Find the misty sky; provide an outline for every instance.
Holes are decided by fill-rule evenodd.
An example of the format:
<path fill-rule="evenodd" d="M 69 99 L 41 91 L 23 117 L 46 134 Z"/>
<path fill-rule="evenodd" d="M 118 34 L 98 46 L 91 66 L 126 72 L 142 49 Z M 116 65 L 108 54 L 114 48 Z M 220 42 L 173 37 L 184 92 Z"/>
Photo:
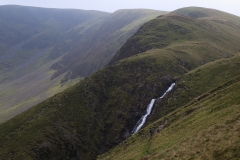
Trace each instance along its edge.
<path fill-rule="evenodd" d="M 34 6 L 52 8 L 70 8 L 90 10 L 98 10 L 102 11 L 113 12 L 119 9 L 126 9 L 143 8 L 159 10 L 166 11 L 172 11 L 179 8 L 191 6 L 196 6 L 201 7 L 212 8 L 220 10 L 240 16 L 240 0 L 196 0 L 198 1 L 190 0 L 164 0 L 166 1 L 160 0 L 114 0 L 116 1 L 110 0 L 0 0 L 0 5 L 13 4 L 29 6 Z"/>

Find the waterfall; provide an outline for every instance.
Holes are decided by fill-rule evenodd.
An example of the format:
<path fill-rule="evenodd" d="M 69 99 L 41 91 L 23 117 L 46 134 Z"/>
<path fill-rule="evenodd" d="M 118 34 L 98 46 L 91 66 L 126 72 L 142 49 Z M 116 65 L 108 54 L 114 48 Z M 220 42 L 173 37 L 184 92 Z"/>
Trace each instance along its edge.
<path fill-rule="evenodd" d="M 141 117 L 141 118 L 137 123 L 135 127 L 132 132 L 132 134 L 134 134 L 138 132 L 145 123 L 147 118 L 150 114 L 154 105 L 155 101 L 156 101 L 156 99 L 152 99 L 150 103 L 147 108 L 146 114 Z M 175 85 L 175 83 L 172 83 L 170 87 L 168 89 L 159 99 L 162 99 L 166 94 L 172 90 Z"/>

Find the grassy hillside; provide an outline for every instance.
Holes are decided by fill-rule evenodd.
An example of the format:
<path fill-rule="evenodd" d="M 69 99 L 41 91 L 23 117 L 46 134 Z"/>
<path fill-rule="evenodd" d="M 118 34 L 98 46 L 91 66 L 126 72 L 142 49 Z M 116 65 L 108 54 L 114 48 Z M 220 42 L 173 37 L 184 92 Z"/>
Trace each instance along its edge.
<path fill-rule="evenodd" d="M 100 19 L 104 19 L 110 14 L 108 13 L 95 11 L 73 10 L 48 9 L 42 8 L 30 7 L 16 6 L 1 6 L 0 16 L 1 22 L 1 28 L 0 32 L 2 36 L 0 41 L 2 46 L 1 51 L 2 56 L 9 48 L 22 42 L 24 42 L 23 48 L 28 49 L 41 49 L 50 47 L 60 38 L 63 33 L 76 26 L 80 24 L 84 24 L 91 19 L 95 19 L 96 16 Z"/>
<path fill-rule="evenodd" d="M 177 108 L 185 105 L 191 101 L 195 98 L 203 94 L 207 91 L 211 90 L 219 86 L 224 83 L 226 83 L 232 79 L 234 77 L 239 75 L 238 69 L 239 65 L 239 55 L 237 55 L 229 59 L 225 59 L 208 63 L 203 66 L 193 70 L 187 73 L 186 76 L 182 77 L 178 82 L 178 86 L 177 88 L 171 96 L 171 98 L 165 101 L 157 103 L 155 109 L 152 114 L 151 118 L 149 118 L 149 121 L 156 119 L 161 115 L 165 115 L 166 113 L 174 110 Z M 191 73 L 195 73 L 194 75 Z"/>
<path fill-rule="evenodd" d="M 161 129 L 160 125 L 171 126 L 182 116 L 177 116 L 178 109 L 184 105 L 194 107 L 198 103 L 200 107 L 202 102 L 206 108 L 208 102 L 218 103 L 211 98 L 217 98 L 218 93 L 222 93 L 226 89 L 232 89 L 224 87 L 238 87 L 239 56 L 233 56 L 239 53 L 238 45 L 240 41 L 240 35 L 237 28 L 238 18 L 233 23 L 225 23 L 225 19 L 218 23 L 213 19 L 202 19 L 186 16 L 169 14 L 157 18 L 144 24 L 133 37 L 128 40 L 119 51 L 109 66 L 103 68 L 74 86 L 52 97 L 8 121 L 0 125 L 0 156 L 4 159 L 95 159 L 97 155 L 102 154 L 120 143 L 121 145 L 99 158 L 139 159 L 149 154 L 157 155 L 159 149 L 157 143 L 151 151 L 152 141 L 148 136 L 150 132 L 152 137 L 162 134 L 155 134 L 157 128 Z M 173 82 L 177 82 L 176 87 L 163 99 L 156 104 L 148 123 L 153 128 L 149 132 L 149 127 L 140 131 L 136 136 L 131 136 L 130 133 L 140 118 L 144 113 L 148 104 L 152 98 L 160 97 Z M 188 110 L 182 110 L 184 116 L 193 115 L 197 110 L 189 108 Z M 235 88 L 232 93 L 228 95 L 221 94 L 223 103 L 231 94 L 238 92 Z M 235 93 L 232 104 L 239 104 Z M 174 141 L 166 141 L 166 147 L 171 145 Z M 214 61 L 225 57 L 233 57 L 225 60 Z M 225 76 L 213 76 L 222 73 Z M 228 20 L 232 21 L 232 14 Z M 173 128 L 175 132 L 179 128 Z M 158 143 L 161 139 L 156 138 Z M 184 130 L 184 125 L 180 128 Z M 215 108 L 215 104 L 211 104 Z M 236 77 L 236 80 L 231 80 Z"/>
<path fill-rule="evenodd" d="M 0 123 L 24 111 L 30 107 L 48 98 L 74 84 L 78 81 L 104 66 L 125 41 L 129 37 L 134 34 L 141 24 L 166 12 L 150 10 L 128 10 L 118 11 L 112 14 L 103 12 L 78 10 L 48 9 L 42 8 L 15 6 L 0 6 L 0 34 L 2 35 L 0 39 L 0 98 Z M 108 29 L 110 26 L 111 30 Z M 130 16 L 125 16 L 127 14 Z"/>
<path fill-rule="evenodd" d="M 1 134 L 1 142 L 2 146 L 0 154 L 3 159 L 9 158 L 9 154 L 12 155 L 12 159 L 16 159 L 39 158 L 43 159 L 64 158 L 62 159 L 81 157 L 84 159 L 93 159 L 99 154 L 105 152 L 129 136 L 129 131 L 132 129 L 152 97 L 156 97 L 162 94 L 173 81 L 173 77 L 167 76 L 167 72 L 160 74 L 159 71 L 164 66 L 157 66 L 158 62 L 154 63 L 154 59 L 141 58 L 139 60 L 125 61 L 121 62 L 122 64 L 103 69 L 71 88 L 51 98 L 6 122 L 0 126 Z M 150 65 L 151 63 L 154 67 L 152 69 Z M 28 134 L 28 136 L 22 136 Z"/>
<path fill-rule="evenodd" d="M 103 155 L 98 157 L 98 159 L 116 159 L 149 159 L 147 160 L 155 159 L 239 159 L 239 128 L 239 106 L 240 102 L 239 98 L 240 79 L 239 77 L 240 73 L 238 69 L 239 67 L 240 57 L 239 55 L 232 58 L 220 60 L 203 66 L 193 70 L 178 80 L 177 87 L 172 96 L 167 99 L 168 103 L 167 107 L 175 100 L 179 102 L 187 97 L 192 100 L 185 105 L 149 125 L 138 133 L 120 144 L 109 152 Z M 196 97 L 197 93 L 202 95 Z"/>
<path fill-rule="evenodd" d="M 0 123 L 22 112 L 45 99 L 50 97 L 80 80 L 77 78 L 61 85 L 61 79 L 63 79 L 66 74 L 66 72 L 56 78 L 51 80 L 52 76 L 55 72 L 49 68 L 63 57 L 60 56 L 66 53 L 66 51 L 55 51 L 54 47 L 68 30 L 82 24 L 80 25 L 89 24 L 89 31 L 94 31 L 92 25 L 99 26 L 101 21 L 108 17 L 109 13 L 93 11 L 49 9 L 41 8 L 17 6 L 1 6 L 0 9 L 0 32 L 1 36 L 0 41 L 0 96 Z M 96 18 L 100 20 L 93 23 L 89 23 L 90 19 L 93 22 Z"/>
<path fill-rule="evenodd" d="M 166 48 L 177 49 L 186 52 L 195 52 L 195 56 L 202 58 L 202 63 L 204 63 L 221 58 L 225 57 L 229 57 L 235 53 L 239 52 L 240 48 L 238 46 L 240 34 L 238 31 L 240 26 L 240 22 L 239 17 L 222 12 L 209 10 L 214 16 L 209 15 L 209 18 L 197 18 L 184 15 L 188 13 L 193 10 L 194 11 L 205 14 L 207 9 L 199 8 L 183 8 L 185 9 L 180 9 L 169 14 L 162 16 L 150 21 L 142 26 L 121 48 L 113 58 L 109 64 L 113 64 L 119 60 L 125 58 L 147 51 L 152 49 L 161 48 Z M 190 50 L 189 47 L 194 47 L 194 50 Z M 201 47 L 205 47 L 204 51 Z M 184 14 L 182 16 L 182 11 Z"/>
<path fill-rule="evenodd" d="M 126 10 L 119 10 L 113 13 L 97 28 L 95 32 L 85 35 L 84 46 L 79 46 L 82 42 L 78 40 L 77 36 L 72 43 L 79 47 L 77 47 L 68 54 L 60 61 L 55 64 L 51 67 L 57 70 L 57 71 L 54 77 L 58 75 L 67 70 L 70 70 L 65 80 L 77 77 L 77 76 L 84 77 L 91 75 L 94 72 L 106 65 L 111 59 L 117 51 L 126 41 L 130 37 L 138 30 L 141 25 L 150 20 L 155 18 L 160 15 L 168 13 L 166 12 L 143 9 L 135 9 L 133 10 L 130 9 Z M 70 31 L 74 33 L 71 33 L 76 35 L 76 31 Z M 64 45 L 67 41 L 65 39 Z"/>

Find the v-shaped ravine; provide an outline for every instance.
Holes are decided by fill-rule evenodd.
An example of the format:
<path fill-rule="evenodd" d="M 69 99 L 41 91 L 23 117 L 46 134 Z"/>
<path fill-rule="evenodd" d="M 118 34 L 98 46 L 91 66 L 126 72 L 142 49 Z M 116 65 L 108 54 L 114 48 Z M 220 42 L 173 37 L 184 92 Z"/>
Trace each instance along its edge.
<path fill-rule="evenodd" d="M 145 113 L 137 123 L 135 127 L 132 132 L 132 135 L 138 132 L 142 127 L 145 123 L 147 118 L 151 113 L 153 107 L 156 100 L 157 99 L 152 99 L 149 105 L 148 105 L 146 113 Z M 167 90 L 159 99 L 165 98 L 164 97 L 165 95 L 172 90 L 175 85 L 175 83 L 172 83 L 171 85 Z"/>

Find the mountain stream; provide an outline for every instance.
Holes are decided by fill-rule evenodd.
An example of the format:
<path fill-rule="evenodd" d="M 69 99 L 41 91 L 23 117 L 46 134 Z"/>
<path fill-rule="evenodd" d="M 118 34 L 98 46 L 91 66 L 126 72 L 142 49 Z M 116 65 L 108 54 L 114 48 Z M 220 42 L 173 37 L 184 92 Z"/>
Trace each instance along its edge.
<path fill-rule="evenodd" d="M 145 123 L 147 118 L 150 114 L 154 105 L 154 104 L 156 100 L 157 99 L 152 99 L 150 103 L 147 108 L 146 115 L 145 113 L 137 123 L 135 127 L 132 132 L 132 135 L 138 132 L 144 124 Z M 166 94 L 172 90 L 175 85 L 175 83 L 172 83 L 170 87 L 168 89 L 159 99 L 162 99 Z"/>

